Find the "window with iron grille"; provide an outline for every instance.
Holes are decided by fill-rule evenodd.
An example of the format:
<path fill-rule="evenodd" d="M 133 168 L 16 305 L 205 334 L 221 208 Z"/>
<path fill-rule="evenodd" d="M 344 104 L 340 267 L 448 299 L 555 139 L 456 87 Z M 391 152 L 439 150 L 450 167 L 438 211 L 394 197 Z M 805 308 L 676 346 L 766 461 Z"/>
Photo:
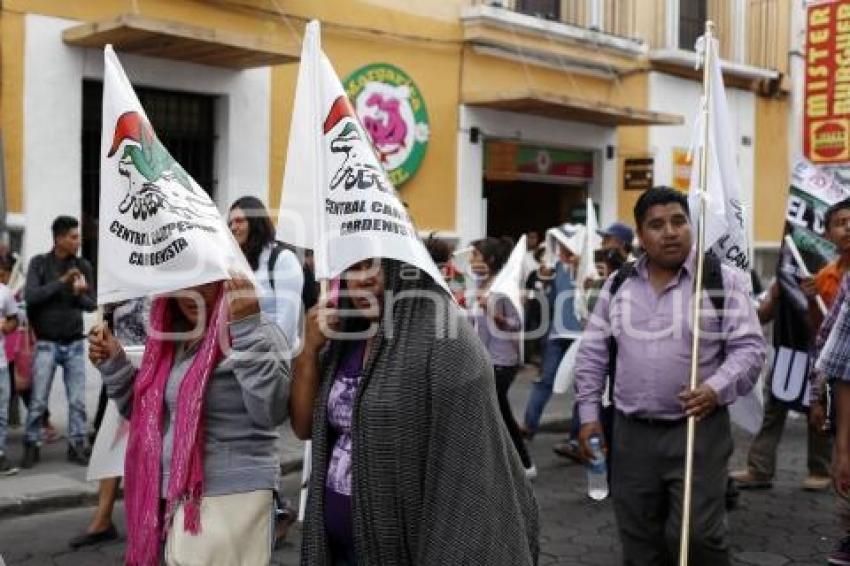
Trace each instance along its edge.
<path fill-rule="evenodd" d="M 550 20 L 560 20 L 560 0 L 517 0 L 516 9 L 519 12 L 530 15 Z"/>
<path fill-rule="evenodd" d="M 707 16 L 707 0 L 680 0 L 679 5 L 679 48 L 687 50 L 694 50 L 696 40 L 704 33 L 705 23 Z"/>
<path fill-rule="evenodd" d="M 172 156 L 210 196 L 214 198 L 216 181 L 214 171 L 216 133 L 214 96 L 149 88 L 137 87 L 135 91 L 157 135 Z M 82 117 L 82 215 L 83 255 L 96 266 L 99 206 L 102 108 L 103 82 L 87 79 L 83 82 Z"/>

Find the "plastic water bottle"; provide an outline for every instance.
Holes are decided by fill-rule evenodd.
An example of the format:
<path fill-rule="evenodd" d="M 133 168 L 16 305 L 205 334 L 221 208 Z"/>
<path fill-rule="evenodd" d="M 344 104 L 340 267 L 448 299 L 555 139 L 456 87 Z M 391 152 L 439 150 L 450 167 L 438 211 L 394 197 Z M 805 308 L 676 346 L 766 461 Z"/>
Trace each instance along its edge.
<path fill-rule="evenodd" d="M 605 455 L 602 449 L 602 444 L 599 436 L 592 436 L 589 440 L 591 450 L 593 458 L 587 468 L 588 496 L 592 499 L 598 501 L 605 499 L 609 494 L 609 490 L 607 478 L 607 471 Z"/>

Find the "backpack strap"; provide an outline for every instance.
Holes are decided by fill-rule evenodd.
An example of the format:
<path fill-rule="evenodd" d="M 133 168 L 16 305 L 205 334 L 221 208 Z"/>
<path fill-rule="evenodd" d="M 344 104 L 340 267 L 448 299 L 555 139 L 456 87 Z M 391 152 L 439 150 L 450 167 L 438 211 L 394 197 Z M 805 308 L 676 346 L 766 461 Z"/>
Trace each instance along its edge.
<path fill-rule="evenodd" d="M 703 281 L 703 289 L 709 293 L 709 297 L 722 325 L 722 318 L 725 305 L 725 299 L 722 272 L 722 265 L 720 259 L 712 253 L 705 254 Z"/>
<path fill-rule="evenodd" d="M 622 285 L 626 280 L 628 278 L 636 274 L 635 266 L 635 262 L 631 261 L 626 263 L 620 267 L 620 269 L 616 271 L 612 277 L 612 282 L 609 288 L 609 296 L 612 297 L 617 293 Z"/>
<path fill-rule="evenodd" d="M 303 250 L 279 241 L 273 243 L 267 266 L 270 285 L 273 293 L 275 289 L 274 269 L 280 254 L 284 251 L 291 251 L 297 260 L 302 270 L 303 282 L 301 297 L 304 310 L 307 311 L 318 302 L 318 293 L 316 289 L 316 284 L 315 277 L 313 273 L 304 261 L 304 255 Z"/>
<path fill-rule="evenodd" d="M 275 292 L 275 286 L 274 269 L 280 253 L 285 249 L 282 243 L 275 241 L 272 245 L 270 256 L 268 260 L 267 266 L 269 281 L 272 291 Z"/>
<path fill-rule="evenodd" d="M 614 385 L 616 374 L 616 365 L 618 350 L 618 344 L 612 332 L 607 339 L 608 350 L 609 398 L 612 408 L 614 403 Z M 631 261 L 621 266 L 619 270 L 612 276 L 611 284 L 609 288 L 609 307 L 610 302 L 628 278 L 636 275 L 635 261 Z"/>

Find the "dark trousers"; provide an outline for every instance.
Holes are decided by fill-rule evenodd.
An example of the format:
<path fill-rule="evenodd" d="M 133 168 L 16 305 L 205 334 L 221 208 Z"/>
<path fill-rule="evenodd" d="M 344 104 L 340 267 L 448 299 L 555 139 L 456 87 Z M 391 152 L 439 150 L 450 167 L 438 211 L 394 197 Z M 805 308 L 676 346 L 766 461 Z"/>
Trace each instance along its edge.
<path fill-rule="evenodd" d="M 526 469 L 532 466 L 531 460 L 515 419 L 508 398 L 508 391 L 514 380 L 518 371 L 518 366 L 494 366 L 497 396 L 500 410 L 504 422 L 523 465 Z"/>
<path fill-rule="evenodd" d="M 789 409 L 787 405 L 776 399 L 772 394 L 770 380 L 766 380 L 764 395 L 764 416 L 761 428 L 751 444 L 747 459 L 747 466 L 755 476 L 768 480 L 773 479 L 775 474 L 778 448 L 783 432 Z M 822 434 L 809 423 L 807 442 L 807 465 L 810 476 L 829 477 L 832 448 L 832 442 L 831 438 Z"/>
<path fill-rule="evenodd" d="M 617 412 L 613 435 L 617 464 L 612 471 L 612 494 L 617 523 L 623 548 L 624 564 L 628 566 L 674 566 L 678 564 L 687 426 L 683 420 L 675 424 L 656 424 L 627 417 Z M 724 408 L 697 423 L 696 431 L 689 550 L 689 565 L 694 566 L 728 566 L 730 562 L 725 503 L 728 461 L 733 449 L 728 411 Z"/>

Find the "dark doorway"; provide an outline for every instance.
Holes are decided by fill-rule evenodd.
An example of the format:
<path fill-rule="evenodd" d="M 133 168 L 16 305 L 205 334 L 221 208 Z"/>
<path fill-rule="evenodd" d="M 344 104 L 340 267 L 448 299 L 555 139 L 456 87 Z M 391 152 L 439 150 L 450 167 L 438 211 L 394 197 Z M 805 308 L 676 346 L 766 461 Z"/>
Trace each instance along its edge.
<path fill-rule="evenodd" d="M 215 96 L 140 87 L 134 89 L 156 133 L 169 152 L 210 196 L 214 198 L 216 182 L 214 171 L 216 134 L 215 113 Z M 82 216 L 81 220 L 83 241 L 82 255 L 94 265 L 96 275 L 100 179 L 100 158 L 103 82 L 86 79 L 83 83 L 82 114 Z"/>
<path fill-rule="evenodd" d="M 679 48 L 690 51 L 694 50 L 696 41 L 705 32 L 705 24 L 707 17 L 707 0 L 680 0 L 679 7 Z"/>
<path fill-rule="evenodd" d="M 559 20 L 561 4 L 560 0 L 518 0 L 516 4 L 516 11 L 526 14 L 550 20 Z"/>
<path fill-rule="evenodd" d="M 516 239 L 524 233 L 535 229 L 542 235 L 547 229 L 565 222 L 574 222 L 580 219 L 574 215 L 583 216 L 587 191 L 585 185 L 566 185 L 547 183 L 520 181 L 484 181 L 484 196 L 487 200 L 487 236 L 510 236 Z"/>

